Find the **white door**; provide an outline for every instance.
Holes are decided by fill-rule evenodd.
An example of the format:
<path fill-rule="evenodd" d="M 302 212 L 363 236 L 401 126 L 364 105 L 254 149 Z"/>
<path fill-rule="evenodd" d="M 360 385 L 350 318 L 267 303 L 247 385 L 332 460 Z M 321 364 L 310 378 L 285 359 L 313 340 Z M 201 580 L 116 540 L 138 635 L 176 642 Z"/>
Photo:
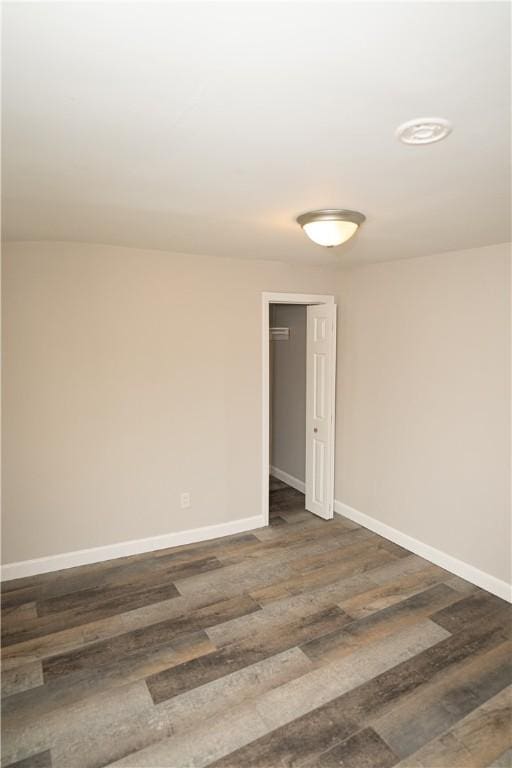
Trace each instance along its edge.
<path fill-rule="evenodd" d="M 332 304 L 307 306 L 307 382 L 306 407 L 306 509 L 325 519 L 333 518 L 334 502 L 334 432 L 336 341 L 336 305 Z"/>

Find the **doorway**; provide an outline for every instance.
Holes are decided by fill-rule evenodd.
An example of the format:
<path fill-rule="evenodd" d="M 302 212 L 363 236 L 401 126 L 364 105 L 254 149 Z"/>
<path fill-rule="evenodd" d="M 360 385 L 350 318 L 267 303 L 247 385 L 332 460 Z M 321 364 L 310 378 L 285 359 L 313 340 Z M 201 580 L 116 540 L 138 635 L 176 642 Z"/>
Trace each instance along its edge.
<path fill-rule="evenodd" d="M 269 465 L 269 525 L 276 525 L 300 519 L 300 512 L 305 510 L 306 443 L 306 427 L 304 415 L 306 411 L 306 354 L 307 332 L 307 307 L 303 304 L 285 304 L 271 303 L 269 309 Z"/>
<path fill-rule="evenodd" d="M 336 322 L 336 307 L 333 296 L 304 294 L 264 293 L 262 297 L 262 392 L 262 513 L 264 526 L 269 524 L 269 493 L 277 494 L 274 498 L 290 499 L 300 505 L 302 498 L 299 494 L 306 494 L 303 502 L 305 509 L 325 519 L 332 519 L 334 506 L 335 390 Z"/>

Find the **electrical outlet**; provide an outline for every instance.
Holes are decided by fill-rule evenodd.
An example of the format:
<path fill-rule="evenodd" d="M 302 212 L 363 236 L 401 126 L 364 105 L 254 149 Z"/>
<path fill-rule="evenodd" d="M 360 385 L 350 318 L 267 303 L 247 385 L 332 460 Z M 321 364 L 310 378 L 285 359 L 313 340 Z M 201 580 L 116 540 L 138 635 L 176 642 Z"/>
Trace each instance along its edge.
<path fill-rule="evenodd" d="M 189 508 L 191 505 L 190 493 L 184 491 L 181 495 L 180 499 L 181 507 L 182 509 Z"/>

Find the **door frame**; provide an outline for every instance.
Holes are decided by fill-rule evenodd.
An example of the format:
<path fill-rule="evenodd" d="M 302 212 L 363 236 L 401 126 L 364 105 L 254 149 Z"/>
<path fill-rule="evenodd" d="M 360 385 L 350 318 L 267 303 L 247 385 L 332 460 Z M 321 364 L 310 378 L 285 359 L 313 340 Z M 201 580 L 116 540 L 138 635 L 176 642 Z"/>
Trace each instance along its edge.
<path fill-rule="evenodd" d="M 270 468 L 269 451 L 270 433 L 269 429 L 270 421 L 270 389 L 269 385 L 270 367 L 270 351 L 269 312 L 271 304 L 293 304 L 310 305 L 335 304 L 334 295 L 269 292 L 262 292 L 262 454 L 261 499 L 262 521 L 263 526 L 269 526 L 269 474 Z M 332 461 L 334 461 L 335 435 L 335 379 L 336 373 L 335 366 L 332 366 L 330 381 L 334 426 L 332 433 L 333 448 L 332 453 Z M 333 344 L 337 343 L 334 336 Z"/>

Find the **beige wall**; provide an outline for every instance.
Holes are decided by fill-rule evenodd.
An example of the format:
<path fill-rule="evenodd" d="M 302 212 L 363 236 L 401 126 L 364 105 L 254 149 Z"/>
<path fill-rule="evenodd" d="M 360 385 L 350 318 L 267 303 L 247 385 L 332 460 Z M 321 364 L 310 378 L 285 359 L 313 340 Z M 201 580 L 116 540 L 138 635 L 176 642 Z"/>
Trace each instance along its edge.
<path fill-rule="evenodd" d="M 17 243 L 3 248 L 3 555 L 5 563 L 260 515 L 261 425 L 261 291 L 333 293 L 333 285 L 338 285 L 339 320 L 336 478 L 336 498 L 350 506 L 501 579 L 509 579 L 510 534 L 510 264 L 508 247 L 498 246 L 333 272 L 330 268 L 188 256 L 160 252 L 64 243 Z M 179 493 L 191 492 L 192 509 L 179 509 Z"/>
<path fill-rule="evenodd" d="M 465 251 L 355 268 L 345 272 L 339 320 L 337 424 L 336 497 L 352 507 L 503 580 L 510 581 L 510 249 L 506 244 Z"/>
<path fill-rule="evenodd" d="M 305 481 L 305 435 L 306 391 L 306 305 L 271 305 L 271 323 L 278 327 L 288 327 L 291 335 L 287 341 L 271 341 L 272 353 L 272 379 L 271 386 L 272 428 L 271 461 L 272 465 L 300 480 Z"/>
<path fill-rule="evenodd" d="M 170 253 L 64 243 L 18 243 L 3 247 L 3 553 L 4 563 L 204 526 L 261 514 L 261 291 L 332 293 L 334 278 L 332 268 L 178 255 Z M 178 498 L 183 490 L 191 492 L 192 508 L 181 511 Z"/>

